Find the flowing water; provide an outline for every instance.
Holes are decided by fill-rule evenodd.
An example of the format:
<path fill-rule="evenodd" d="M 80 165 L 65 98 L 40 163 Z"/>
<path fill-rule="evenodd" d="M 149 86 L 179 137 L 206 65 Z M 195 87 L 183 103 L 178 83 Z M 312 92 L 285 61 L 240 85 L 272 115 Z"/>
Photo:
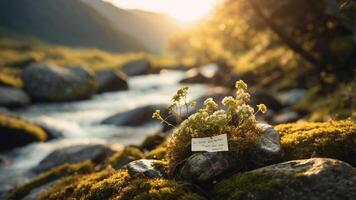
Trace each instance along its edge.
<path fill-rule="evenodd" d="M 132 77 L 129 80 L 129 90 L 96 95 L 92 99 L 74 102 L 58 103 L 37 104 L 15 112 L 20 116 L 29 120 L 45 123 L 58 130 L 63 134 L 62 138 L 43 143 L 34 143 L 14 150 L 2 156 L 9 160 L 8 164 L 0 167 L 0 191 L 8 189 L 13 184 L 24 181 L 26 171 L 37 165 L 43 158 L 51 152 L 56 149 L 78 144 L 102 143 L 114 146 L 118 146 L 130 144 L 139 144 L 147 135 L 156 131 L 160 130 L 160 125 L 156 123 L 152 123 L 141 127 L 121 127 L 99 124 L 102 120 L 112 115 L 142 106 L 163 103 L 169 103 L 172 94 L 181 86 L 178 82 L 185 76 L 184 72 L 170 70 L 160 74 L 154 74 Z M 194 99 L 204 94 L 208 86 L 196 84 L 190 86 L 189 98 Z"/>

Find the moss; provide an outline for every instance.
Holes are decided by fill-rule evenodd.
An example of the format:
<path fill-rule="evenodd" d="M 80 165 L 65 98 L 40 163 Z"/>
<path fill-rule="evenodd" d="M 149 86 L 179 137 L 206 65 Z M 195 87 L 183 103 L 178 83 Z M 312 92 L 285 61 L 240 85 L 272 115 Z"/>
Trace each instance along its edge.
<path fill-rule="evenodd" d="M 333 158 L 347 162 L 356 167 L 356 123 L 348 120 L 343 121 L 332 121 L 321 123 L 305 123 L 287 124 L 276 126 L 276 129 L 281 133 L 281 143 L 285 153 L 284 160 L 306 159 L 313 156 Z"/>
<path fill-rule="evenodd" d="M 75 174 L 82 174 L 87 173 L 91 171 L 93 171 L 94 166 L 93 165 L 90 161 L 86 161 L 86 162 L 75 164 L 65 164 L 54 168 L 50 170 L 39 175 L 25 184 L 16 188 L 11 192 L 7 198 L 8 199 L 20 199 L 28 194 L 32 190 L 52 181 L 59 179 L 59 178 Z"/>
<path fill-rule="evenodd" d="M 147 153 L 146 158 L 148 159 L 165 160 L 167 159 L 167 150 L 166 143 L 165 145 L 161 145 L 151 151 Z"/>
<path fill-rule="evenodd" d="M 128 173 L 127 170 L 117 170 L 109 168 L 102 171 L 83 176 L 69 177 L 64 179 L 59 183 L 41 195 L 39 199 L 44 199 L 48 200 L 55 199 L 89 199 L 93 200 L 110 199 L 124 200 L 139 199 L 176 199 L 193 200 L 204 199 L 203 197 L 190 191 L 184 184 L 170 180 L 162 179 L 132 178 Z"/>
<path fill-rule="evenodd" d="M 18 88 L 22 88 L 23 84 L 21 79 L 11 76 L 12 75 L 2 74 L 0 72 L 0 85 L 10 86 L 11 87 Z"/>
<path fill-rule="evenodd" d="M 143 150 L 148 150 L 148 151 L 152 150 L 161 144 L 166 140 L 164 133 L 159 133 L 161 132 L 157 133 L 147 136 L 140 146 L 140 149 Z"/>
<path fill-rule="evenodd" d="M 118 169 L 122 167 L 132 161 L 144 158 L 144 154 L 138 148 L 127 146 L 129 147 L 126 147 L 122 150 L 116 153 L 107 160 L 107 163 L 111 165 L 113 168 Z"/>
<path fill-rule="evenodd" d="M 0 150 L 4 150 L 24 145 L 31 142 L 38 141 L 47 141 L 47 134 L 43 129 L 36 125 L 30 122 L 13 117 L 5 115 L 0 114 L 0 131 L 1 143 Z"/>
<path fill-rule="evenodd" d="M 276 176 L 275 177 L 261 173 L 253 172 L 246 172 L 248 173 L 237 174 L 229 178 L 225 179 L 214 186 L 212 193 L 213 198 L 215 199 L 236 200 L 243 199 L 249 195 L 249 193 L 253 193 L 255 198 L 253 199 L 278 199 L 278 193 L 277 191 L 281 189 L 284 183 L 283 179 Z"/>

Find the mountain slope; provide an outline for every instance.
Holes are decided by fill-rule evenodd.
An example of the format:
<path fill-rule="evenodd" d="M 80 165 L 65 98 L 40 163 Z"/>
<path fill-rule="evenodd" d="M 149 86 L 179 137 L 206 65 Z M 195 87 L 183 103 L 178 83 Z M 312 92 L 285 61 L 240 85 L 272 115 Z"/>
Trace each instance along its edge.
<path fill-rule="evenodd" d="M 148 48 L 150 51 L 158 53 L 161 52 L 168 38 L 173 34 L 181 29 L 183 27 L 178 22 L 178 21 L 166 15 L 138 10 L 127 10 L 121 9 L 115 6 L 108 2 L 105 2 L 101 0 L 81 0 L 93 8 L 113 24 L 117 28 L 119 28 L 126 33 L 134 37 Z"/>
<path fill-rule="evenodd" d="M 112 51 L 122 52 L 133 51 L 140 51 L 146 49 L 137 40 L 115 27 L 104 17 L 99 14 L 96 10 L 79 0 L 0 0 L 0 27 L 4 27 L 20 33 L 34 36 L 49 43 L 65 45 L 77 47 L 92 47 Z"/>

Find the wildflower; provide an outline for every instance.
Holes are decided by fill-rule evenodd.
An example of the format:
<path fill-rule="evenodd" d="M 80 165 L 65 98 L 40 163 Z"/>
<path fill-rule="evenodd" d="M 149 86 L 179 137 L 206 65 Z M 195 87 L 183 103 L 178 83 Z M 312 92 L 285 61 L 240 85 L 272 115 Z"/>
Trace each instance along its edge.
<path fill-rule="evenodd" d="M 153 119 L 157 119 L 160 120 L 162 118 L 161 115 L 160 110 L 155 110 L 155 111 L 152 116 Z"/>
<path fill-rule="evenodd" d="M 258 106 L 257 104 L 258 111 L 262 111 L 260 112 L 265 113 L 267 112 L 267 106 L 264 104 L 259 104 Z"/>
<path fill-rule="evenodd" d="M 246 90 L 247 89 L 247 85 L 244 81 L 240 80 L 236 82 L 235 85 L 236 89 L 241 90 Z"/>
<path fill-rule="evenodd" d="M 218 109 L 218 106 L 212 98 L 209 98 L 204 101 L 204 105 L 208 111 L 214 112 L 215 111 Z"/>

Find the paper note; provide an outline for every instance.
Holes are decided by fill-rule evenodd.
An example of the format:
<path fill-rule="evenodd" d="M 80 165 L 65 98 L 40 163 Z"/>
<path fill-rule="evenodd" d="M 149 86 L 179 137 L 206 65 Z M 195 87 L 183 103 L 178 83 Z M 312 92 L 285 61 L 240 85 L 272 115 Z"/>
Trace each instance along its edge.
<path fill-rule="evenodd" d="M 217 136 L 200 138 L 192 138 L 192 142 L 191 149 L 193 151 L 204 151 L 211 152 L 228 151 L 228 145 L 227 136 L 226 134 L 222 134 Z"/>

